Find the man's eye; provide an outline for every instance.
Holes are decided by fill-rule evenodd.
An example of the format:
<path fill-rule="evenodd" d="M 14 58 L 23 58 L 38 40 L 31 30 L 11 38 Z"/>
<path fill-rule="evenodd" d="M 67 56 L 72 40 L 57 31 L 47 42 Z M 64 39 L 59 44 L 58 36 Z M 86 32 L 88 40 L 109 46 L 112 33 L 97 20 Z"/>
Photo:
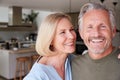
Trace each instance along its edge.
<path fill-rule="evenodd" d="M 92 29 L 92 26 L 88 26 L 88 29 Z"/>
<path fill-rule="evenodd" d="M 105 29 L 107 27 L 103 25 L 99 27 L 102 29 Z"/>

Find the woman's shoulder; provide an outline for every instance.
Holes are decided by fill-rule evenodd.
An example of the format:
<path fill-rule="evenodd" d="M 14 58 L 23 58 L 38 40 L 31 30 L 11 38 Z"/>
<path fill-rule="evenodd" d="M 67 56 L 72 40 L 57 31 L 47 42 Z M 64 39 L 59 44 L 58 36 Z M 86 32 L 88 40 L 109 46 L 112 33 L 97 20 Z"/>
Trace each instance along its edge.
<path fill-rule="evenodd" d="M 68 57 L 69 60 L 71 60 L 75 58 L 76 57 L 78 57 L 74 54 L 69 54 Z"/>
<path fill-rule="evenodd" d="M 40 64 L 39 65 L 36 61 L 35 63 L 32 67 L 30 71 L 25 77 L 23 80 L 38 80 L 36 79 L 41 80 L 42 80 L 42 76 L 44 71 L 44 67 Z"/>
<path fill-rule="evenodd" d="M 59 77 L 57 74 L 57 73 L 53 67 L 48 65 L 46 65 L 39 63 L 36 62 L 33 66 L 31 70 L 28 74 L 23 80 L 50 80 L 54 77 L 51 77 L 55 75 Z M 57 80 L 56 78 L 55 80 Z"/>
<path fill-rule="evenodd" d="M 54 70 L 53 66 L 47 65 L 41 63 L 37 63 L 37 61 L 33 66 L 30 72 L 34 73 L 35 74 L 39 74 L 48 73 L 52 70 Z"/>

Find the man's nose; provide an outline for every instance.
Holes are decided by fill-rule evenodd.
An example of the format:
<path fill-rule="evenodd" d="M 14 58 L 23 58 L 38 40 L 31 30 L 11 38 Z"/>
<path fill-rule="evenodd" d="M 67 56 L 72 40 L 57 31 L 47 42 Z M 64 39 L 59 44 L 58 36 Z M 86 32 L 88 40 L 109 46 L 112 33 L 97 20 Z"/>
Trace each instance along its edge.
<path fill-rule="evenodd" d="M 100 35 L 100 31 L 99 28 L 95 28 L 93 31 L 93 35 L 96 37 L 98 37 Z"/>

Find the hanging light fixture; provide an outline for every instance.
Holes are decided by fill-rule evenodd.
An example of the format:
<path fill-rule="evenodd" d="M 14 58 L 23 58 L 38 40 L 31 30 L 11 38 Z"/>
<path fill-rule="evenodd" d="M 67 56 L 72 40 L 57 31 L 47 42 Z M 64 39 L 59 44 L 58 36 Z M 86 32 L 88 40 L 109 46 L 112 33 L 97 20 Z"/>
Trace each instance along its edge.
<path fill-rule="evenodd" d="M 117 2 L 113 2 L 113 5 L 116 6 L 117 4 Z"/>
<path fill-rule="evenodd" d="M 105 0 L 100 0 L 102 4 L 103 3 L 104 3 Z"/>
<path fill-rule="evenodd" d="M 118 2 L 114 1 L 113 3 L 114 7 L 114 10 L 117 10 L 115 8 Z"/>

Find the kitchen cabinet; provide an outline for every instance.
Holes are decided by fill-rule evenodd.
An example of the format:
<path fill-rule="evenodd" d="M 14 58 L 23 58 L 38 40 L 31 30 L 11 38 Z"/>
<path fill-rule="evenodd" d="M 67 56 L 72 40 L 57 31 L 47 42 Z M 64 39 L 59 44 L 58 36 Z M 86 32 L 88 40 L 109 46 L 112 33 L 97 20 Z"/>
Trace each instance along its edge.
<path fill-rule="evenodd" d="M 37 28 L 36 24 L 28 23 L 23 23 L 22 18 L 23 20 L 23 14 L 29 14 L 27 13 L 31 10 L 25 9 L 20 8 L 22 7 L 17 7 L 15 6 L 11 8 L 9 7 L 0 7 L 0 11 L 2 11 L 0 14 L 0 31 L 36 31 L 37 29 Z"/>
<path fill-rule="evenodd" d="M 76 30 L 78 26 L 78 20 L 79 12 L 74 12 L 72 13 L 68 13 L 68 16 L 69 14 L 72 20 L 72 23 Z"/>
<path fill-rule="evenodd" d="M 30 56 L 36 54 L 36 51 L 33 49 L 31 49 L 27 48 L 29 49 L 15 50 L 17 51 L 9 50 L 0 50 L 0 76 L 1 76 L 7 79 L 13 79 L 15 75 L 16 65 L 16 59 L 17 57 Z"/>

